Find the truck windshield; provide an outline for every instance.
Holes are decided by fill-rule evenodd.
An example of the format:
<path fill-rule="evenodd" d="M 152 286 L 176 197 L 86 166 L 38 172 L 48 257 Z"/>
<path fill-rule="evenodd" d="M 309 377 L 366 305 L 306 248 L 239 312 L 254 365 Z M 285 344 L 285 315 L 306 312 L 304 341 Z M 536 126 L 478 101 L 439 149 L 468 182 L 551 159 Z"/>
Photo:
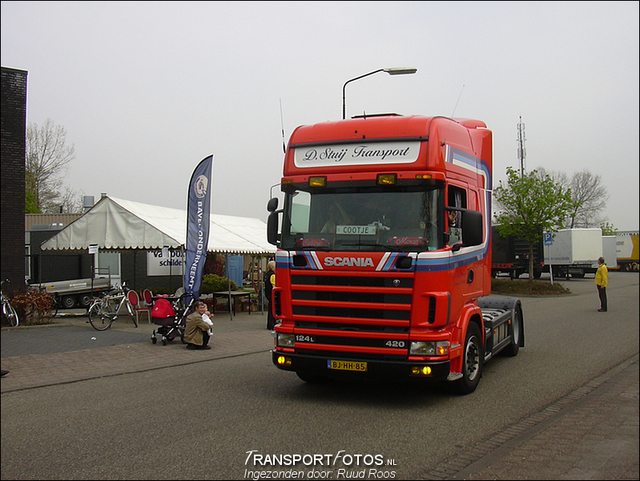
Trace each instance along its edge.
<path fill-rule="evenodd" d="M 441 189 L 422 190 L 373 191 L 359 192 L 325 191 L 319 192 L 294 189 L 285 194 L 285 211 L 281 247 L 290 250 L 388 251 L 415 251 L 435 250 L 443 247 L 443 194 Z"/>

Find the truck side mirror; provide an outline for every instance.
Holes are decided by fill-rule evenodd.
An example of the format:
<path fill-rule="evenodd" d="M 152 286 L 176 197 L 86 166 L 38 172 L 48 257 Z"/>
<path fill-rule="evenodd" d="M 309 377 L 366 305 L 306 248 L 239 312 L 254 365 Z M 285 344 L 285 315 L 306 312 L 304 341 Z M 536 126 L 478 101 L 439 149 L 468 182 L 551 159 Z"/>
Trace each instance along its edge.
<path fill-rule="evenodd" d="M 276 197 L 272 197 L 274 198 L 269 199 L 267 206 L 267 211 L 271 213 L 275 212 L 278 206 L 278 198 Z"/>
<path fill-rule="evenodd" d="M 278 246 L 280 240 L 280 236 L 278 232 L 279 216 L 282 212 L 282 210 L 273 210 L 269 216 L 267 222 L 267 240 L 270 244 Z M 276 202 L 277 207 L 277 198 L 275 198 L 270 200 L 270 204 L 274 199 Z"/>
<path fill-rule="evenodd" d="M 466 246 L 474 246 L 482 244 L 483 240 L 483 217 L 480 212 L 469 210 L 464 210 L 462 213 L 462 243 Z"/>

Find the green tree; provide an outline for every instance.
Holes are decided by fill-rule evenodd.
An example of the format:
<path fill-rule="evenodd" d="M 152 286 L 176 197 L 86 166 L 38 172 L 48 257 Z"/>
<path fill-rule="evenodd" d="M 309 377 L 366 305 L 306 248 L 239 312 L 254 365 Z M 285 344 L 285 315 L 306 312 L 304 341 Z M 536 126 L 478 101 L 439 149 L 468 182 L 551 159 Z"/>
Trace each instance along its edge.
<path fill-rule="evenodd" d="M 25 192 L 25 213 L 30 214 L 42 213 L 38 206 L 36 197 L 34 192 L 31 191 L 27 188 Z M 25 173 L 25 183 L 28 187 L 32 181 L 30 180 L 31 174 L 27 170 Z"/>
<path fill-rule="evenodd" d="M 34 123 L 30 123 L 27 128 L 26 141 L 25 180 L 25 197 L 27 208 L 32 211 L 49 213 L 60 212 L 61 198 L 62 179 L 67 169 L 67 165 L 75 158 L 73 145 L 66 146 L 66 130 L 61 126 L 55 124 L 51 119 L 47 119 L 41 127 Z"/>
<path fill-rule="evenodd" d="M 498 205 L 495 219 L 501 236 L 514 236 L 522 238 L 529 243 L 529 280 L 533 282 L 533 246 L 541 241 L 544 232 L 554 233 L 562 226 L 565 219 L 574 206 L 571 195 L 571 189 L 565 189 L 559 184 L 555 183 L 549 175 L 542 175 L 535 170 L 520 177 L 517 171 L 511 167 L 507 167 L 507 179 L 506 186 L 501 180 L 499 186 L 494 189 L 494 197 Z"/>
<path fill-rule="evenodd" d="M 610 236 L 617 235 L 618 231 L 618 229 L 612 224 L 608 222 L 601 222 L 600 227 L 602 231 L 602 235 L 605 236 Z"/>

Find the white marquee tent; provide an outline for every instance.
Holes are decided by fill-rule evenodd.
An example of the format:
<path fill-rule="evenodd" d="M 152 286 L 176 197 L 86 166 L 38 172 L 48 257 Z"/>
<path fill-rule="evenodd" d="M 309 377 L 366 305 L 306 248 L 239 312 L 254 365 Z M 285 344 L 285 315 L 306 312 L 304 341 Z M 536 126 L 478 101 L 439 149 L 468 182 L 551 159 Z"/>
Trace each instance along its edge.
<path fill-rule="evenodd" d="M 186 210 L 182 210 L 156 206 L 103 196 L 90 210 L 42 244 L 42 250 L 86 250 L 91 245 L 97 245 L 100 250 L 114 250 L 137 249 L 149 250 L 184 247 L 186 240 Z M 217 253 L 258 255 L 275 254 L 276 248 L 266 241 L 266 223 L 256 218 L 251 218 L 211 214 L 208 251 Z"/>

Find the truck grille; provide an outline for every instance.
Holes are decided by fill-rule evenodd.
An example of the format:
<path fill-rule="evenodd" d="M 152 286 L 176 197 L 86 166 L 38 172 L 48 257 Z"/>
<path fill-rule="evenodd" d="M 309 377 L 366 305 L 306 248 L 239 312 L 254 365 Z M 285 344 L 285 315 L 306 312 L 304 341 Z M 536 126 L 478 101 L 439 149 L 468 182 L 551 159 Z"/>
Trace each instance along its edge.
<path fill-rule="evenodd" d="M 295 321 L 314 321 L 322 323 L 318 318 L 326 318 L 326 322 L 331 324 L 331 329 L 350 329 L 365 330 L 380 331 L 375 321 L 401 321 L 400 325 L 409 324 L 413 283 L 413 277 L 396 275 L 392 277 L 387 273 L 376 275 L 368 274 L 361 276 L 317 275 L 292 275 L 291 280 L 292 311 Z M 397 322 L 392 324 L 398 326 Z"/>
<path fill-rule="evenodd" d="M 384 333 L 405 334 L 409 334 L 409 326 L 384 325 L 380 324 L 351 324 L 342 322 L 340 323 L 315 322 L 311 321 L 295 321 L 295 328 L 318 330 L 339 330 L 344 331 L 367 332 Z"/>

